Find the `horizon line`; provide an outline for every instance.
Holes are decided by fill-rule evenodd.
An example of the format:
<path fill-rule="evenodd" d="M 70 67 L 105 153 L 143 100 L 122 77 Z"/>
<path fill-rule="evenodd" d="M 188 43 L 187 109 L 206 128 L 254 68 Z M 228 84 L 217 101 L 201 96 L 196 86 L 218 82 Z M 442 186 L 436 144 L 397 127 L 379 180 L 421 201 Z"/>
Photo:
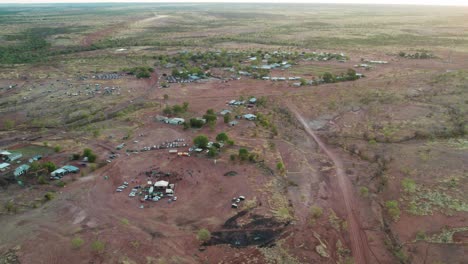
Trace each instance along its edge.
<path fill-rule="evenodd" d="M 221 4 L 225 3 L 234 4 L 319 4 L 342 5 L 365 5 L 378 6 L 382 5 L 393 6 L 403 6 L 446 7 L 468 7 L 468 2 L 464 3 L 456 3 L 443 1 L 439 3 L 414 3 L 410 1 L 404 2 L 394 1 L 397 3 L 387 2 L 365 2 L 357 0 L 356 2 L 343 2 L 343 0 L 334 1 L 318 0 L 309 1 L 305 0 L 294 1 L 272 0 L 268 0 L 264 1 L 260 0 L 255 1 L 237 0 L 203 0 L 205 1 L 193 0 L 173 1 L 167 0 L 163 1 L 157 0 L 141 0 L 137 1 L 125 0 L 73 0 L 70 1 L 64 0 L 41 0 L 37 1 L 33 0 L 27 0 L 23 1 L 19 0 L 20 1 L 14 1 L 0 2 L 0 5 L 33 5 L 56 4 Z"/>

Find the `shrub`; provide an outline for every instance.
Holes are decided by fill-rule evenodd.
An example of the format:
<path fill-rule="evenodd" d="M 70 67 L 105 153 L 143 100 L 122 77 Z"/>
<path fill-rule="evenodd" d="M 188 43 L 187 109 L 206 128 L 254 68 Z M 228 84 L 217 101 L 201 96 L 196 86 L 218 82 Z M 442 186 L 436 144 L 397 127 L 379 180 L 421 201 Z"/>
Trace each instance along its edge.
<path fill-rule="evenodd" d="M 104 251 L 105 247 L 105 243 L 101 241 L 97 240 L 93 242 L 91 246 L 92 250 L 98 253 L 102 253 Z"/>
<path fill-rule="evenodd" d="M 83 151 L 83 157 L 89 157 L 90 154 L 92 154 L 92 150 L 88 148 L 85 148 Z"/>
<path fill-rule="evenodd" d="M 325 83 L 331 83 L 335 82 L 336 78 L 335 77 L 332 73 L 328 72 L 325 72 L 322 77 L 322 79 L 323 79 Z"/>
<path fill-rule="evenodd" d="M 9 201 L 5 204 L 5 208 L 7 212 L 9 212 L 16 213 L 18 209 L 16 205 L 15 205 L 13 201 L 9 200 L 11 201 Z"/>
<path fill-rule="evenodd" d="M 200 148 L 206 148 L 208 144 L 209 140 L 207 136 L 204 135 L 200 135 L 196 137 L 193 141 L 196 146 Z"/>
<path fill-rule="evenodd" d="M 213 147 L 209 148 L 209 150 L 207 154 L 208 156 L 213 158 L 214 156 L 215 158 L 218 154 L 218 152 L 217 148 Z"/>
<path fill-rule="evenodd" d="M 64 187 L 65 186 L 65 182 L 64 182 L 60 180 L 58 181 L 57 181 L 55 185 L 59 187 Z"/>
<path fill-rule="evenodd" d="M 320 218 L 323 214 L 323 209 L 320 207 L 315 205 L 313 206 L 312 206 L 310 210 L 311 212 L 311 216 L 315 219 L 316 219 Z"/>
<path fill-rule="evenodd" d="M 96 161 L 97 157 L 97 155 L 93 153 L 91 153 L 88 157 L 88 161 L 92 163 L 94 163 Z"/>
<path fill-rule="evenodd" d="M 51 192 L 47 192 L 44 196 L 45 200 L 48 201 L 53 200 L 54 198 L 54 194 Z"/>
<path fill-rule="evenodd" d="M 84 243 L 84 240 L 79 237 L 76 237 L 72 239 L 71 243 L 73 248 L 76 249 L 80 248 Z"/>
<path fill-rule="evenodd" d="M 5 120 L 3 123 L 5 130 L 9 130 L 13 128 L 15 125 L 15 121 L 13 120 Z"/>
<path fill-rule="evenodd" d="M 206 242 L 210 240 L 211 238 L 211 234 L 208 229 L 202 228 L 204 229 L 200 229 L 197 233 L 197 239 L 202 242 Z"/>
<path fill-rule="evenodd" d="M 284 169 L 284 164 L 282 162 L 278 162 L 276 166 L 277 170 L 279 171 L 283 171 Z"/>
<path fill-rule="evenodd" d="M 225 141 L 229 140 L 229 138 L 227 134 L 223 132 L 221 133 L 216 136 L 216 140 L 222 142 L 227 142 Z"/>
<path fill-rule="evenodd" d="M 403 188 L 404 191 L 408 193 L 414 193 L 416 190 L 416 184 L 414 180 L 409 178 L 404 178 L 401 182 L 401 184 Z"/>
<path fill-rule="evenodd" d="M 58 146 L 58 145 L 54 147 L 54 151 L 57 153 L 61 151 L 61 146 Z"/>
<path fill-rule="evenodd" d="M 361 196 L 364 197 L 368 197 L 369 193 L 369 191 L 367 187 L 363 186 L 361 186 L 359 191 Z"/>
<path fill-rule="evenodd" d="M 230 156 L 230 160 L 233 161 L 237 160 L 236 159 L 236 155 L 235 154 L 231 154 Z"/>
<path fill-rule="evenodd" d="M 224 118 L 224 123 L 229 123 L 230 122 L 232 118 L 230 113 L 228 113 L 224 115 L 223 120 Z"/>
<path fill-rule="evenodd" d="M 163 113 L 166 115 L 172 115 L 173 113 L 173 111 L 171 107 L 167 106 L 163 109 Z"/>
<path fill-rule="evenodd" d="M 46 177 L 42 175 L 38 177 L 38 183 L 41 184 L 46 184 L 47 183 L 45 178 Z"/>
<path fill-rule="evenodd" d="M 396 221 L 399 219 L 400 215 L 400 211 L 398 203 L 398 201 L 394 200 L 390 200 L 385 203 L 385 204 L 387 211 L 394 221 Z"/>
<path fill-rule="evenodd" d="M 249 155 L 249 154 L 248 150 L 244 148 L 240 148 L 239 151 L 239 155 L 238 153 L 240 160 L 242 160 L 243 161 L 248 159 Z"/>
<path fill-rule="evenodd" d="M 229 146 L 233 146 L 234 145 L 234 141 L 230 139 L 228 141 L 227 139 L 227 143 Z"/>

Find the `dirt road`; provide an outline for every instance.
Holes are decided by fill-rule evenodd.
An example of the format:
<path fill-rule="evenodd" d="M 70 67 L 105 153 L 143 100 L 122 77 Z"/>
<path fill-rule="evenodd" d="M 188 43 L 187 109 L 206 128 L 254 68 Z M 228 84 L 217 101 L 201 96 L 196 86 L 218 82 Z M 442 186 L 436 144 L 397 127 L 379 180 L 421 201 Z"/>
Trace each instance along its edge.
<path fill-rule="evenodd" d="M 298 110 L 290 105 L 289 107 L 294 113 L 304 127 L 306 131 L 315 141 L 323 152 L 331 159 L 335 166 L 339 189 L 341 190 L 347 214 L 347 219 L 351 242 L 352 252 L 355 263 L 361 264 L 368 263 L 368 255 L 367 257 L 368 250 L 367 239 L 359 223 L 359 218 L 356 214 L 357 210 L 352 190 L 352 186 L 350 181 L 346 176 L 343 164 L 341 160 L 333 151 L 328 148 L 309 126 L 308 124 L 298 111 Z"/>

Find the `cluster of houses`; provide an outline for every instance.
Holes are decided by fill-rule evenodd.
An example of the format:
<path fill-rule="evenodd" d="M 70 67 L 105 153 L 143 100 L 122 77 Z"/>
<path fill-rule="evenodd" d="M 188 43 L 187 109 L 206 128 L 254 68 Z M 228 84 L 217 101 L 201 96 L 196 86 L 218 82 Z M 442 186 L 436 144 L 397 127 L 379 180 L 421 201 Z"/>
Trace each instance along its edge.
<path fill-rule="evenodd" d="M 175 149 L 189 146 L 185 143 L 185 139 L 179 138 L 181 139 L 177 139 L 170 141 L 166 141 L 160 144 L 151 146 L 146 146 L 142 148 L 138 151 L 139 150 L 133 150 L 127 149 L 126 152 L 141 152 L 153 150 L 166 149 Z M 115 148 L 119 150 L 122 149 L 125 145 L 126 144 L 122 143 Z"/>
<path fill-rule="evenodd" d="M 168 124 L 177 125 L 181 125 L 185 123 L 185 119 L 184 118 L 180 118 L 176 117 L 172 118 L 167 117 L 158 115 L 157 117 L 156 115 L 156 121 L 159 121 Z"/>

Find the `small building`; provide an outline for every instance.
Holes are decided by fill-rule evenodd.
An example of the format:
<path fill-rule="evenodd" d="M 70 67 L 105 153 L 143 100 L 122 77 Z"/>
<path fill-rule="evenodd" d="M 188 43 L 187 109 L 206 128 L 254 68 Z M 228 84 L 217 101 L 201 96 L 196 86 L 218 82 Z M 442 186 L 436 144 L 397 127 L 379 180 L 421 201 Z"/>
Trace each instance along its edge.
<path fill-rule="evenodd" d="M 1 163 L 0 166 L 0 171 L 4 171 L 8 169 L 10 165 L 9 163 Z"/>
<path fill-rule="evenodd" d="M 4 161 L 8 161 L 9 162 L 14 161 L 19 159 L 23 156 L 22 153 L 18 153 L 18 152 L 15 153 L 11 152 L 11 153 L 7 151 L 3 151 L 2 157 Z"/>
<path fill-rule="evenodd" d="M 171 119 L 167 119 L 166 118 L 165 123 L 176 125 L 180 125 L 186 122 L 185 121 L 183 118 L 169 118 Z"/>
<path fill-rule="evenodd" d="M 52 172 L 51 173 L 51 178 L 55 179 L 59 179 L 63 177 L 65 175 L 71 173 L 77 173 L 79 172 L 79 168 L 76 167 L 71 165 L 66 165 Z"/>
<path fill-rule="evenodd" d="M 222 110 L 220 113 L 220 115 L 223 115 L 224 117 L 224 115 L 232 113 L 232 111 L 225 109 L 226 110 Z"/>
<path fill-rule="evenodd" d="M 167 189 L 168 185 L 169 187 L 169 182 L 161 180 L 162 181 L 157 181 L 154 185 L 155 188 L 159 190 L 163 190 Z"/>
<path fill-rule="evenodd" d="M 257 117 L 255 115 L 251 114 L 246 114 L 242 116 L 244 117 L 243 118 L 247 120 L 253 121 L 257 119 Z"/>
<path fill-rule="evenodd" d="M 299 82 L 295 82 L 294 81 L 293 86 L 298 87 L 302 86 L 301 85 L 301 83 Z"/>
<path fill-rule="evenodd" d="M 29 170 L 30 166 L 26 164 L 24 164 L 20 166 L 15 169 L 14 174 L 15 177 L 18 177 L 24 174 Z"/>

